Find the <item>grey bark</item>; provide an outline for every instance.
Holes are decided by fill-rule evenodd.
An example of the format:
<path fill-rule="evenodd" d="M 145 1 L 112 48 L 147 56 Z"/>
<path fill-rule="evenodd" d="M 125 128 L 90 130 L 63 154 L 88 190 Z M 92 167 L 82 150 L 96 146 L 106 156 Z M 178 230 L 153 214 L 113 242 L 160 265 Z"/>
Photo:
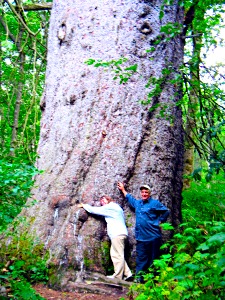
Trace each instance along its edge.
<path fill-rule="evenodd" d="M 183 138 L 181 112 L 176 103 L 181 97 L 179 86 L 169 81 L 179 73 L 179 67 L 182 63 L 183 53 L 183 39 L 179 36 L 167 42 L 161 42 L 153 53 L 145 53 L 160 34 L 160 27 L 168 22 L 183 22 L 183 13 L 176 1 L 170 6 L 165 6 L 163 19 L 159 21 L 159 12 L 163 1 L 128 1 L 122 0 L 108 1 L 71 1 L 58 0 L 53 2 L 48 45 L 48 59 L 45 90 L 41 105 L 43 111 L 37 165 L 44 173 L 36 177 L 36 187 L 33 191 L 37 204 L 27 210 L 26 214 L 30 217 L 30 231 L 36 233 L 51 252 L 51 261 L 56 265 L 61 282 L 72 265 L 73 269 L 69 275 L 78 280 L 80 272 L 96 271 L 105 274 L 108 255 L 105 251 L 108 240 L 104 222 L 99 218 L 90 216 L 82 209 L 77 209 L 77 203 L 81 202 L 99 205 L 98 199 L 103 194 L 108 194 L 121 204 L 125 211 L 129 234 L 129 263 L 134 269 L 135 265 L 134 213 L 130 209 L 116 186 L 118 180 L 123 181 L 128 191 L 138 197 L 140 184 L 145 183 L 151 185 L 153 196 L 161 201 L 171 209 L 171 222 L 175 225 L 179 224 L 181 217 L 180 207 L 181 201 L 183 158 Z M 138 63 L 138 71 L 127 84 L 119 84 L 113 77 L 109 70 L 88 66 L 84 62 L 89 59 L 116 60 L 123 56 L 129 58 L 129 65 Z M 145 87 L 150 77 L 161 77 L 163 69 L 168 66 L 172 67 L 174 72 L 168 76 L 162 85 L 162 92 L 147 106 L 140 105 L 139 100 L 147 99 L 149 89 Z M 149 108 L 157 103 L 163 106 L 167 105 L 166 113 L 169 118 L 159 116 L 159 108 L 150 113 Z"/>

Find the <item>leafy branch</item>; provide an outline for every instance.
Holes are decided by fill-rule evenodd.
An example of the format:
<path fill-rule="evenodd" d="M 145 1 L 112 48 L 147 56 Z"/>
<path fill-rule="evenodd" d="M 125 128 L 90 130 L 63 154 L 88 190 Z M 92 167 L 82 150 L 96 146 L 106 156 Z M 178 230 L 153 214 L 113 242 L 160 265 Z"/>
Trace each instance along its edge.
<path fill-rule="evenodd" d="M 129 60 L 128 59 L 123 57 L 118 60 L 105 61 L 92 59 L 88 59 L 88 60 L 84 62 L 88 65 L 92 65 L 97 68 L 100 67 L 107 69 L 109 68 L 114 74 L 113 80 L 117 80 L 117 79 L 121 80 L 119 82 L 120 84 L 125 83 L 126 83 L 133 74 L 137 72 L 138 65 L 136 64 L 126 67 L 122 65 Z"/>

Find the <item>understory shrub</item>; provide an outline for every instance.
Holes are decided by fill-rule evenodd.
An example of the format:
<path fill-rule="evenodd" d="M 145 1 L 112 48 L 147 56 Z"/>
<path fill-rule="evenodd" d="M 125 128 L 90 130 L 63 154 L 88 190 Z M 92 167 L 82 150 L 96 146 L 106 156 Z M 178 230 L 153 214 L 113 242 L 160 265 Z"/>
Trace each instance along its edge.
<path fill-rule="evenodd" d="M 161 256 L 160 259 L 154 261 L 153 267 L 150 269 L 148 274 L 144 275 L 145 284 L 133 284 L 130 289 L 130 294 L 137 300 L 183 300 L 187 299 L 194 300 L 199 300 L 213 299 L 221 300 L 225 298 L 225 212 L 224 178 L 220 175 L 210 182 L 192 183 L 192 187 L 183 193 L 183 222 L 171 240 L 161 248 L 167 249 L 167 253 Z M 168 224 L 165 224 L 165 229 L 169 229 Z"/>
<path fill-rule="evenodd" d="M 200 300 L 211 299 L 216 299 L 221 300 L 225 298 L 225 222 L 207 222 L 195 229 L 186 227 L 183 233 L 177 233 L 171 241 L 172 244 L 170 253 L 164 255 L 159 259 L 154 261 L 154 268 L 150 269 L 148 274 L 144 276 L 146 283 L 144 284 L 133 285 L 131 289 L 133 294 L 138 296 L 134 299 L 141 300 L 154 299 L 163 300 L 167 299 L 172 300 L 196 299 Z"/>
<path fill-rule="evenodd" d="M 25 163 L 22 157 L 5 157 L 0 159 L 0 195 L 1 199 L 0 204 L 0 299 L 22 299 L 29 300 L 44 299 L 33 290 L 32 284 L 36 282 L 45 282 L 48 278 L 48 271 L 46 265 L 48 255 L 45 251 L 43 245 L 34 237 L 27 234 L 26 227 L 26 220 L 18 216 L 22 209 L 26 204 L 27 199 L 31 197 L 31 188 L 34 183 L 33 176 L 40 172 L 36 168 L 29 163 Z M 23 231 L 20 230 L 22 224 Z"/>
<path fill-rule="evenodd" d="M 202 178 L 202 181 L 193 181 L 190 188 L 184 191 L 183 192 L 182 212 L 183 222 L 187 222 L 194 226 L 200 221 L 209 221 L 213 220 L 218 221 L 225 221 L 225 185 L 225 177 L 224 173 L 212 176 L 212 181 L 208 182 Z"/>
<path fill-rule="evenodd" d="M 40 172 L 36 168 L 28 163 L 21 163 L 20 158 L 16 159 L 11 157 L 8 157 L 0 159 L 0 195 L 1 199 L 0 204 L 0 233 L 7 228 L 7 227 L 21 211 L 25 204 L 27 200 L 31 195 L 31 187 L 34 185 L 33 176 Z"/>
<path fill-rule="evenodd" d="M 37 294 L 32 288 L 31 284 L 38 282 L 46 282 L 48 279 L 48 270 L 46 266 L 46 263 L 49 256 L 44 247 L 35 237 L 29 235 L 26 230 L 21 233 L 16 229 L 19 227 L 16 221 L 9 229 L 3 233 L 1 238 L 0 259 L 0 285 L 6 288 L 8 295 L 0 299 L 44 299 Z M 23 220 L 23 228 L 26 229 L 25 223 Z"/>

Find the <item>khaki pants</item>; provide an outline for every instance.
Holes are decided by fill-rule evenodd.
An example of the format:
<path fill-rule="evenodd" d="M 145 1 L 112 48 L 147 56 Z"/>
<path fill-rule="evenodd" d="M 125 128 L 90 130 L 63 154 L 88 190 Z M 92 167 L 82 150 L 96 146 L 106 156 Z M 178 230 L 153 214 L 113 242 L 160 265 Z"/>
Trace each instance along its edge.
<path fill-rule="evenodd" d="M 123 276 L 127 277 L 132 275 L 131 271 L 128 266 L 125 260 L 124 254 L 126 239 L 127 241 L 127 236 L 125 235 L 121 235 L 117 236 L 111 240 L 111 244 L 110 253 L 111 257 L 114 267 L 114 272 L 113 276 L 120 279 L 123 279 Z"/>

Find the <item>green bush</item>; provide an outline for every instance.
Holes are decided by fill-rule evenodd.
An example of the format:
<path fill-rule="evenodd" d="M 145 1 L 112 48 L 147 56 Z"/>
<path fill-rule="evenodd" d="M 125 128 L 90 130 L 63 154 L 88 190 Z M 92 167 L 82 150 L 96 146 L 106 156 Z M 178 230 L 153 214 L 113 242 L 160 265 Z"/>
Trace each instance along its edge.
<path fill-rule="evenodd" d="M 183 192 L 182 213 L 183 218 L 183 222 L 193 222 L 193 224 L 198 223 L 198 221 L 209 221 L 213 220 L 218 221 L 225 220 L 225 196 L 224 181 L 225 183 L 224 173 L 216 175 L 214 175 L 209 183 L 204 179 L 201 181 L 194 181 L 191 183 L 191 187 Z"/>
<path fill-rule="evenodd" d="M 18 300 L 42 300 L 46 299 L 42 297 L 38 294 L 35 291 L 32 287 L 30 283 L 20 278 L 14 281 L 13 280 L 10 282 L 11 286 L 11 289 L 12 293 L 8 295 L 5 299 Z"/>
<path fill-rule="evenodd" d="M 26 229 L 22 234 L 17 231 L 17 226 L 9 228 L 11 229 L 4 232 L 4 238 L 1 243 L 0 256 L 0 285 L 6 287 L 10 290 L 10 299 L 43 299 L 32 289 L 31 284 L 37 282 L 46 282 L 48 279 L 48 271 L 46 264 L 48 257 L 48 252 L 46 252 L 43 245 L 33 237 L 26 233 Z M 25 221 L 23 224 L 25 230 Z"/>
<path fill-rule="evenodd" d="M 21 211 L 25 204 L 28 197 L 30 197 L 31 189 L 34 183 L 33 176 L 39 172 L 35 167 L 23 162 L 22 164 L 19 159 L 14 159 L 10 157 L 0 159 L 0 195 L 1 199 L 0 204 L 0 232 L 7 228 L 7 227 Z"/>
<path fill-rule="evenodd" d="M 169 249 L 167 254 L 162 255 L 159 259 L 154 261 L 153 269 L 149 269 L 149 273 L 144 276 L 145 280 L 145 284 L 136 284 L 131 286 L 130 293 L 134 296 L 136 300 L 148 300 L 152 299 L 163 300 L 183 300 L 187 299 L 194 300 L 216 299 L 220 300 L 225 299 L 225 226 L 224 215 L 225 199 L 223 178 L 219 175 L 211 182 L 193 183 L 190 189 L 183 193 L 184 198 L 183 205 L 183 219 L 185 222 L 180 227 L 169 242 L 162 247 Z M 168 225 L 165 229 L 169 229 Z"/>
<path fill-rule="evenodd" d="M 33 176 L 40 172 L 33 166 L 28 163 L 22 162 L 24 158 L 7 157 L 0 160 L 0 194 L 1 198 L 0 207 L 0 231 L 1 235 L 0 252 L 0 286 L 7 288 L 7 296 L 1 295 L 0 299 L 44 299 L 37 294 L 32 288 L 31 284 L 39 281 L 44 282 L 48 280 L 48 271 L 46 267 L 46 263 L 48 256 L 44 249 L 43 245 L 38 242 L 34 237 L 28 235 L 26 231 L 26 224 L 24 219 L 17 216 L 26 205 L 27 198 L 31 197 L 31 188 L 34 183 Z M 22 234 L 19 229 L 22 221 L 23 231 Z"/>
<path fill-rule="evenodd" d="M 150 269 L 150 272 L 144 276 L 146 283 L 132 286 L 132 292 L 137 295 L 136 300 L 145 300 L 149 299 L 170 300 L 199 299 L 197 300 L 214 299 L 224 299 L 225 295 L 225 222 L 216 222 L 212 223 L 207 223 L 196 229 L 186 227 L 181 235 L 180 233 L 175 235 L 172 241 L 171 253 L 163 255 L 160 259 L 154 261 L 154 269 Z"/>

